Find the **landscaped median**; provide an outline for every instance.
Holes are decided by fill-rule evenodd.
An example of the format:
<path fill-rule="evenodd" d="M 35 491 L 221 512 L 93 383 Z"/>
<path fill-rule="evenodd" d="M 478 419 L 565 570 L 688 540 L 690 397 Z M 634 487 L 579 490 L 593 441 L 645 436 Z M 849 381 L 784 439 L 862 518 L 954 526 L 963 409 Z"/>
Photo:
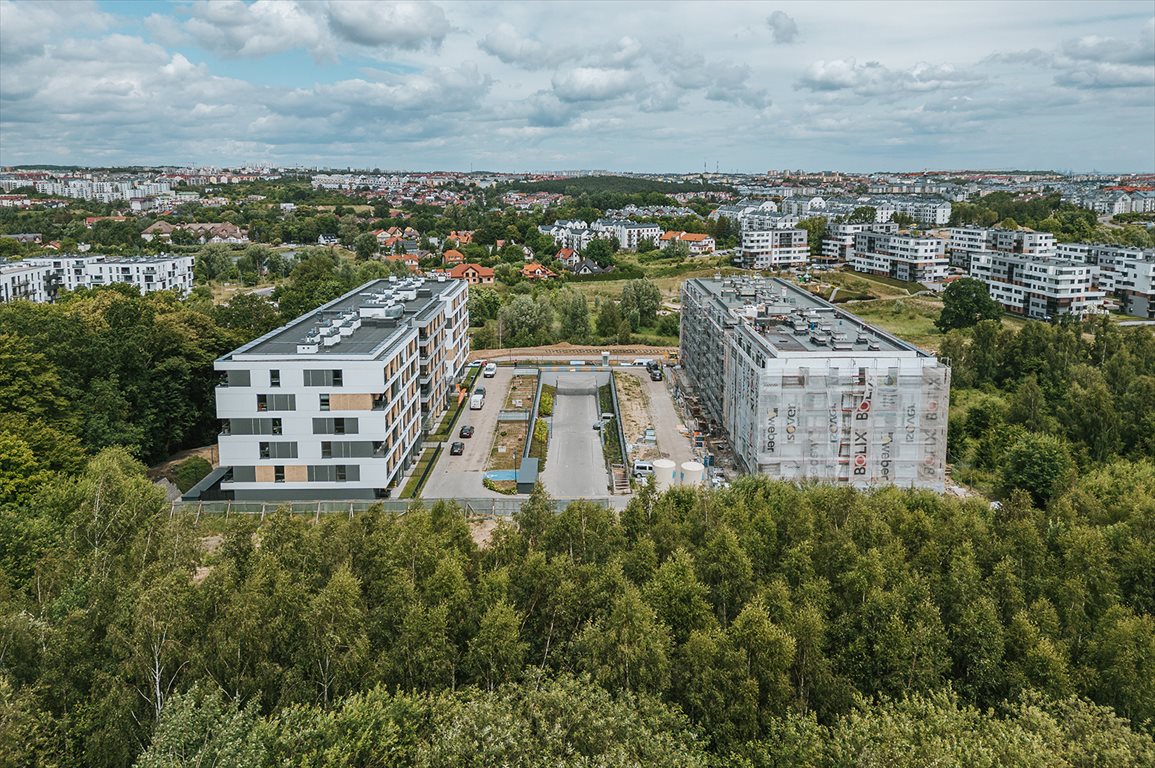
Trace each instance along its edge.
<path fill-rule="evenodd" d="M 531 411 L 538 381 L 536 373 L 516 375 L 512 379 L 500 412 L 485 470 L 484 487 L 507 494 L 517 493 L 516 472 L 520 466 L 532 418 Z"/>
<path fill-rule="evenodd" d="M 429 442 L 444 442 L 450 439 L 455 425 L 461 413 L 468 405 L 469 394 L 480 373 L 481 367 L 468 368 L 461 388 L 465 396 L 460 396 L 456 402 L 451 402 L 435 432 L 428 435 L 426 439 Z"/>
<path fill-rule="evenodd" d="M 440 445 L 434 445 L 424 449 L 414 469 L 400 494 L 400 498 L 414 498 L 420 495 L 421 491 L 433 468 L 441 451 Z"/>

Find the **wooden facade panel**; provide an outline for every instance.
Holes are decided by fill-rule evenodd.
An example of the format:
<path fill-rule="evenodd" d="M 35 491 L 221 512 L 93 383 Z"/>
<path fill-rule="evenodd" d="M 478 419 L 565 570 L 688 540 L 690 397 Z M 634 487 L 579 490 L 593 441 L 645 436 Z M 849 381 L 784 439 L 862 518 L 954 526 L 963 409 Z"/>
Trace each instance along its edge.
<path fill-rule="evenodd" d="M 272 483 L 275 481 L 274 466 L 255 466 L 255 478 L 257 482 Z"/>
<path fill-rule="evenodd" d="M 307 482 L 308 478 L 307 465 L 285 465 L 285 478 L 286 482 Z"/>
<path fill-rule="evenodd" d="M 355 410 L 371 410 L 373 397 L 370 393 L 344 394 L 335 393 L 330 395 L 330 409 L 334 411 Z"/>

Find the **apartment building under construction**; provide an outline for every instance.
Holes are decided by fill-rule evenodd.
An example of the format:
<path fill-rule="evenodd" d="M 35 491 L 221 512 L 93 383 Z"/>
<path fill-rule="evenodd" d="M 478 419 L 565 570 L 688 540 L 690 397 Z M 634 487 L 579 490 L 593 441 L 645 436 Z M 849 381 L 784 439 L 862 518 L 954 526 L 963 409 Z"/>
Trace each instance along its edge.
<path fill-rule="evenodd" d="M 687 280 L 682 289 L 681 360 L 700 405 L 715 429 L 725 432 L 741 469 L 787 480 L 814 480 L 865 488 L 884 484 L 944 490 L 950 371 L 948 363 L 873 326 L 783 279 L 716 278 Z"/>

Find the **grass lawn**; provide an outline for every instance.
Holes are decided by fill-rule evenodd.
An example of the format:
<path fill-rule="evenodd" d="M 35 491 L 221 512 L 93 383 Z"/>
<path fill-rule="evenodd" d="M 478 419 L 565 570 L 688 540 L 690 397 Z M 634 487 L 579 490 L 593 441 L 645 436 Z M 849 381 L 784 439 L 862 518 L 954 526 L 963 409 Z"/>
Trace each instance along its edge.
<path fill-rule="evenodd" d="M 414 498 L 419 494 L 426 478 L 427 472 L 432 466 L 438 457 L 440 450 L 436 445 L 424 449 L 410 477 L 400 494 L 399 498 Z"/>
<path fill-rule="evenodd" d="M 913 344 L 936 351 L 943 334 L 933 325 L 941 310 L 941 301 L 929 298 L 917 297 L 915 298 L 875 300 L 852 303 L 844 306 L 846 310 Z"/>
<path fill-rule="evenodd" d="M 486 470 L 517 469 L 520 463 L 521 454 L 524 447 L 528 428 L 528 421 L 499 421 L 497 425 Z"/>
<path fill-rule="evenodd" d="M 527 410 L 531 407 L 537 384 L 537 376 L 516 376 L 512 378 L 506 398 L 502 407 L 506 410 Z"/>

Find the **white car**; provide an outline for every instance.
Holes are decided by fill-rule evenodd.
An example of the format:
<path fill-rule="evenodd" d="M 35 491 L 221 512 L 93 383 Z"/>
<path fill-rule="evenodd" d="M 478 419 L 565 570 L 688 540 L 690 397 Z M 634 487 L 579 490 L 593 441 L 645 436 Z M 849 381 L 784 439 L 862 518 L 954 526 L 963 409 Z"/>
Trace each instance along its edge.
<path fill-rule="evenodd" d="M 487 378 L 491 378 L 495 377 L 497 371 L 497 367 L 495 363 L 490 362 L 485 365 L 483 372 L 483 377 Z"/>

